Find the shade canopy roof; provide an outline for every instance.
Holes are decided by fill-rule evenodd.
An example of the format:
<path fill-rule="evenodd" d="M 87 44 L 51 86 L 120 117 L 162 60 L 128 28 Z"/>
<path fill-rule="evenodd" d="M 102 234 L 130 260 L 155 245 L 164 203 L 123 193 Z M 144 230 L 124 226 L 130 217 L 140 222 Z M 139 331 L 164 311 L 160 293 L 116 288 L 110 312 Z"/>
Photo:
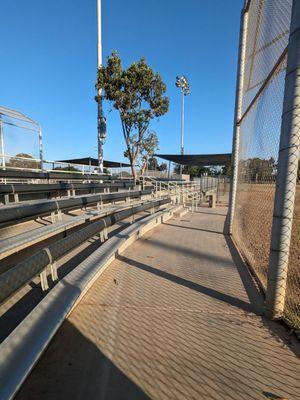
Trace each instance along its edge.
<path fill-rule="evenodd" d="M 86 157 L 84 158 L 71 159 L 63 160 L 57 160 L 58 162 L 62 162 L 66 163 L 84 165 L 89 165 L 97 167 L 98 165 L 98 159 L 90 157 Z M 130 167 L 130 164 L 122 162 L 110 161 L 105 160 L 104 159 L 103 164 L 105 168 L 115 168 L 126 167 Z"/>
<path fill-rule="evenodd" d="M 178 164 L 189 166 L 216 166 L 231 165 L 231 153 L 226 153 L 224 154 L 206 154 L 202 155 L 194 154 L 185 155 L 175 154 L 155 154 L 155 156 Z"/>

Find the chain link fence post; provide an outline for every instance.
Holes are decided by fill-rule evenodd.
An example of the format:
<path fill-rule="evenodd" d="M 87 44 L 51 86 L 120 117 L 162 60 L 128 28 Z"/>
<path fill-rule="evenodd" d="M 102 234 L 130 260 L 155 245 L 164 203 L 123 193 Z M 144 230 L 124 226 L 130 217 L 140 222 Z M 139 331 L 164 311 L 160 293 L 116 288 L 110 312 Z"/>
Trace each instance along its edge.
<path fill-rule="evenodd" d="M 275 199 L 273 217 L 269 262 L 266 298 L 266 313 L 269 318 L 278 318 L 282 316 L 284 308 L 289 254 L 295 198 L 300 146 L 300 0 L 293 0 L 292 14 L 288 50 L 288 56 L 285 85 L 279 151 L 279 157 L 278 161 Z"/>
<path fill-rule="evenodd" d="M 241 118 L 242 114 L 242 102 L 243 96 L 244 76 L 245 62 L 246 46 L 246 42 L 248 23 L 248 12 L 247 8 L 242 9 L 241 17 L 240 32 L 239 43 L 238 66 L 236 88 L 236 94 L 234 118 L 234 126 L 232 150 L 232 176 L 230 192 L 229 205 L 228 233 L 232 234 L 233 225 L 234 213 L 236 198 L 238 175 L 239 150 L 240 128 L 239 122 Z"/>

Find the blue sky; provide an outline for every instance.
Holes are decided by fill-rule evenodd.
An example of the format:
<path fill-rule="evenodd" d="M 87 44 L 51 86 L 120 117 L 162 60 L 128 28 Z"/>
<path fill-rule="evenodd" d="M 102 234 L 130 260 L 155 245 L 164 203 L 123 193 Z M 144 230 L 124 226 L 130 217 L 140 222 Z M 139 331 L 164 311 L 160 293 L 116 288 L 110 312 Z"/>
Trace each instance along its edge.
<path fill-rule="evenodd" d="M 125 66 L 143 56 L 154 70 L 160 73 L 167 85 L 170 102 L 169 113 L 150 125 L 159 135 L 160 153 L 178 153 L 180 145 L 180 94 L 174 83 L 177 74 L 187 75 L 193 92 L 186 99 L 185 153 L 206 153 L 231 152 L 231 145 L 237 52 L 238 46 L 239 18 L 243 0 L 103 0 L 103 59 L 113 50 L 118 50 Z M 47 159 L 58 159 L 71 157 L 96 156 L 96 108 L 94 87 L 96 72 L 96 0 L 62 0 L 58 1 L 24 0 L 2 0 L 0 11 L 1 62 L 0 67 L 0 105 L 18 109 L 41 123 L 43 130 L 44 154 Z M 123 160 L 124 145 L 118 114 L 106 103 L 108 138 L 104 148 L 104 159 Z"/>

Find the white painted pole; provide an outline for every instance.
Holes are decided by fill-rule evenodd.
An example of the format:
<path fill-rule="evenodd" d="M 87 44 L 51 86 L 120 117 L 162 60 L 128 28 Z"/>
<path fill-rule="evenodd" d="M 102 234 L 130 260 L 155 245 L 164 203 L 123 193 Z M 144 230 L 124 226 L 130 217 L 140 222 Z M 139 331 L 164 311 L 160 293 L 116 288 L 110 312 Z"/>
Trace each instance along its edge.
<path fill-rule="evenodd" d="M 184 125 L 185 119 L 184 121 L 184 116 L 185 108 L 184 110 L 185 104 L 185 97 L 183 89 L 182 91 L 182 102 L 181 119 L 181 143 L 180 154 L 183 155 L 184 153 Z M 182 177 L 183 166 L 181 163 L 180 165 L 180 175 L 182 179 Z"/>
<path fill-rule="evenodd" d="M 98 34 L 97 39 L 97 47 L 98 51 L 97 55 L 98 59 L 98 64 L 97 62 L 98 67 L 102 66 L 102 7 L 101 0 L 97 0 L 97 28 L 98 26 L 97 32 Z"/>
<path fill-rule="evenodd" d="M 289 257 L 296 190 L 298 165 L 299 161 L 300 145 L 300 0 L 294 0 L 293 3 L 289 42 L 288 47 L 288 54 L 282 117 L 277 174 L 275 199 L 274 203 L 273 220 L 270 250 L 266 299 L 266 314 L 271 318 L 280 318 L 284 311 Z"/>
<path fill-rule="evenodd" d="M 98 157 L 99 173 L 103 173 L 103 145 L 101 137 L 101 118 L 103 113 L 102 104 L 102 90 L 98 88 Z M 97 56 L 97 71 L 102 65 L 102 7 L 101 0 L 97 0 Z"/>
<path fill-rule="evenodd" d="M 1 150 L 2 164 L 2 168 L 5 169 L 5 163 L 6 165 L 5 158 L 4 141 L 3 122 L 0 118 L 0 142 Z"/>
<path fill-rule="evenodd" d="M 239 56 L 236 89 L 235 111 L 234 120 L 233 145 L 232 146 L 232 171 L 231 186 L 229 204 L 229 216 L 228 233 L 232 235 L 233 226 L 234 212 L 235 208 L 237 187 L 238 175 L 239 150 L 240 134 L 240 126 L 239 122 L 242 116 L 242 103 L 244 83 L 245 56 L 246 50 L 246 43 L 248 23 L 248 10 L 244 9 L 242 10 L 241 19 L 240 33 L 239 44 Z"/>
<path fill-rule="evenodd" d="M 40 168 L 43 172 L 43 153 L 42 136 L 42 130 L 40 126 L 39 127 L 39 133 L 38 131 L 39 139 L 39 152 L 40 164 Z"/>

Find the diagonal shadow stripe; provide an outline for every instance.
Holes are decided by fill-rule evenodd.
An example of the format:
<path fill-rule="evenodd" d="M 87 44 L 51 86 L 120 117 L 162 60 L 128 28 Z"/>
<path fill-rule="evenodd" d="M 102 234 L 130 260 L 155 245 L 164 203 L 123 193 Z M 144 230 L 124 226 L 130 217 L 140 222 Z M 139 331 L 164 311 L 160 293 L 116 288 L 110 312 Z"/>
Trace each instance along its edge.
<path fill-rule="evenodd" d="M 119 254 L 118 259 L 121 261 L 135 267 L 156 275 L 162 278 L 196 291 L 205 295 L 226 303 L 243 310 L 247 312 L 253 313 L 257 315 L 262 315 L 251 304 L 239 299 L 229 295 L 222 293 L 218 291 L 204 286 L 197 283 L 192 282 L 185 279 L 169 273 L 158 269 L 143 263 L 133 260 Z"/>

